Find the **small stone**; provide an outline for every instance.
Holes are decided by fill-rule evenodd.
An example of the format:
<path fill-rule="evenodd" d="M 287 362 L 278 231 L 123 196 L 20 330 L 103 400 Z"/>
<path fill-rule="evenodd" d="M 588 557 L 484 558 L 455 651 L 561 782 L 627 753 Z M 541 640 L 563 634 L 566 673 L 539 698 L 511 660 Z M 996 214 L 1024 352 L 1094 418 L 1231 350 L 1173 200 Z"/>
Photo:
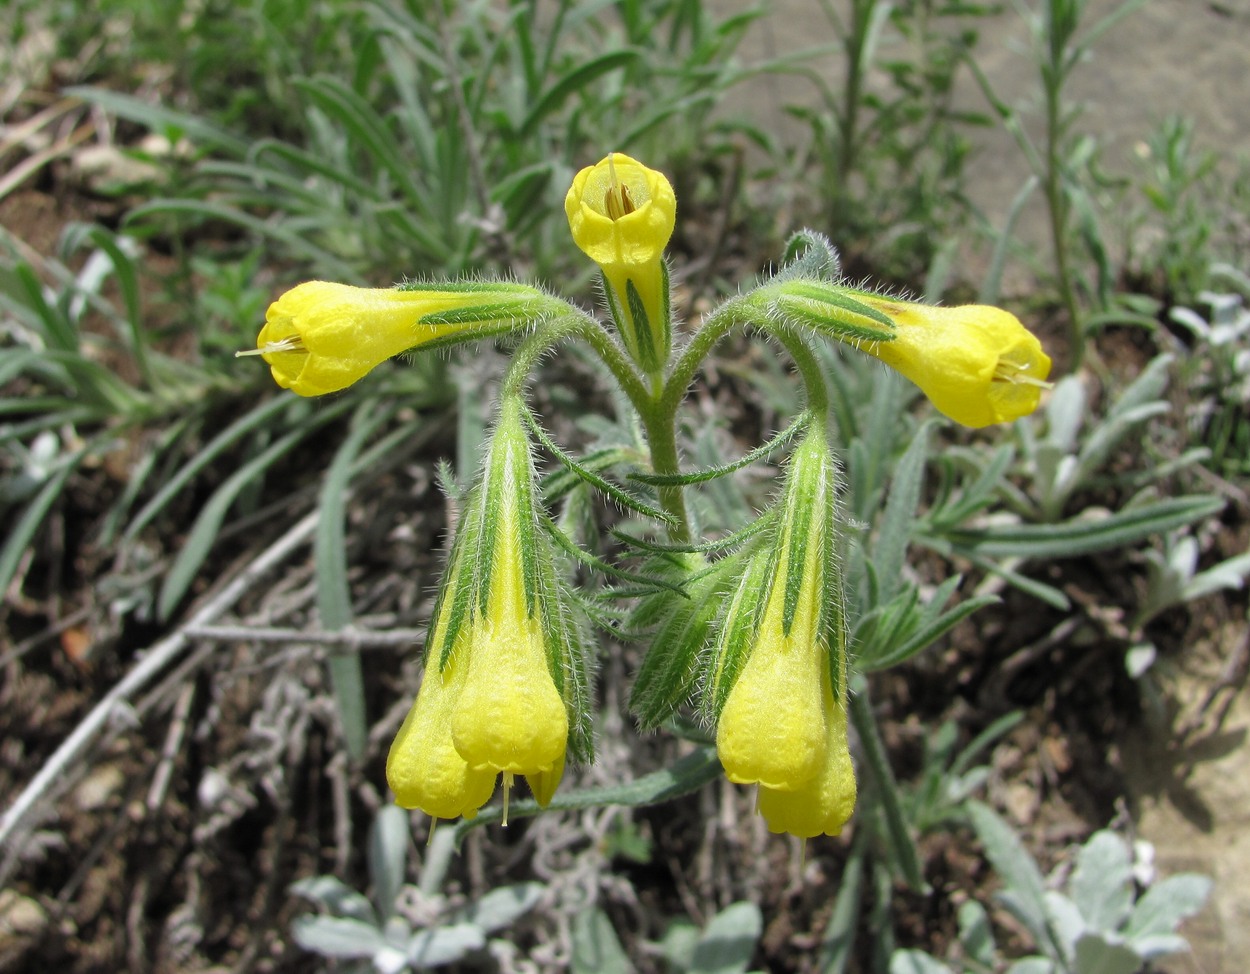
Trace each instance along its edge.
<path fill-rule="evenodd" d="M 41 935 L 48 923 L 47 911 L 34 899 L 24 896 L 13 890 L 2 890 L 0 894 L 0 942 L 12 938 L 36 938 Z"/>

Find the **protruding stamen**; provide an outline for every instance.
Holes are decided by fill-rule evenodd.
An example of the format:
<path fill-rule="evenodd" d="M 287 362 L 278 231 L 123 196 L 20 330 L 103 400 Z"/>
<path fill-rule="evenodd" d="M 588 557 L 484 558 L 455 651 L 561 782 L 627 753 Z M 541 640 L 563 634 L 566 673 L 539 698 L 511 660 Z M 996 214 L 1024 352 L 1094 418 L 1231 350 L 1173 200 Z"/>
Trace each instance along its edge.
<path fill-rule="evenodd" d="M 427 848 L 432 847 L 433 840 L 439 819 L 435 816 L 431 818 L 427 839 Z"/>
<path fill-rule="evenodd" d="M 994 376 L 994 381 L 1003 381 L 1015 384 L 1024 384 L 1043 389 L 1052 389 L 1054 384 L 1027 374 L 1028 366 L 999 360 L 996 366 Z"/>
<path fill-rule="evenodd" d="M 235 356 L 240 357 L 263 355 L 273 353 L 299 351 L 305 350 L 302 340 L 298 335 L 292 335 L 275 342 L 267 342 L 259 348 L 236 351 Z"/>
<path fill-rule="evenodd" d="M 501 823 L 502 827 L 507 827 L 508 823 L 509 805 L 510 792 L 513 782 L 513 773 L 504 771 L 503 774 L 503 797 L 502 818 Z"/>
<path fill-rule="evenodd" d="M 610 185 L 605 193 L 604 208 L 609 218 L 615 221 L 635 211 L 636 207 L 633 202 L 627 186 L 619 182 L 614 167 L 612 154 L 608 155 L 608 164 Z"/>

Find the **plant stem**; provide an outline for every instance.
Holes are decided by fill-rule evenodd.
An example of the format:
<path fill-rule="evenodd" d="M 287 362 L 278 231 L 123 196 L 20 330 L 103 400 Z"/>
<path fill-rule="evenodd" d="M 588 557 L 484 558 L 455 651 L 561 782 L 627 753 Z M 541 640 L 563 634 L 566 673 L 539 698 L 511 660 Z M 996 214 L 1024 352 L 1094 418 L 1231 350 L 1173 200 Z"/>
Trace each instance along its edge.
<path fill-rule="evenodd" d="M 1085 354 L 1085 332 L 1073 285 L 1066 247 L 1068 208 L 1064 185 L 1062 163 L 1060 157 L 1063 135 L 1063 124 L 1061 114 L 1061 80 L 1056 71 L 1051 73 L 1046 84 L 1046 120 L 1047 132 L 1045 185 L 1051 238 L 1060 297 L 1069 321 L 1069 332 L 1072 357 L 1070 369 L 1075 372 L 1081 367 Z"/>

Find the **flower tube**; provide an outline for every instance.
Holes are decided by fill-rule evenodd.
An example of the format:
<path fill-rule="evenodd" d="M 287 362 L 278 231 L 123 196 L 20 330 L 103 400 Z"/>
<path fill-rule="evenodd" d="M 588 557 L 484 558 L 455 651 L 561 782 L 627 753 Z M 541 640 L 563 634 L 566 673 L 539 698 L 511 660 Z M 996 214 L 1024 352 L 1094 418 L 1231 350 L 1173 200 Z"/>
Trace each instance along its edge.
<path fill-rule="evenodd" d="M 876 357 L 916 384 L 942 414 L 971 429 L 1008 422 L 1036 411 L 1052 364 L 1037 338 L 1011 313 L 993 306 L 974 305 L 942 307 L 901 300 L 820 281 L 788 280 L 771 287 L 772 310 L 796 324 L 811 327 Z"/>
<path fill-rule="evenodd" d="M 450 282 L 434 285 L 412 283 L 385 289 L 365 288 L 313 280 L 290 289 L 268 307 L 265 324 L 257 337 L 257 348 L 238 355 L 259 355 L 266 361 L 277 384 L 302 396 L 319 396 L 349 387 L 385 360 L 408 350 L 503 333 L 551 315 L 555 301 L 537 288 L 503 282 Z"/>

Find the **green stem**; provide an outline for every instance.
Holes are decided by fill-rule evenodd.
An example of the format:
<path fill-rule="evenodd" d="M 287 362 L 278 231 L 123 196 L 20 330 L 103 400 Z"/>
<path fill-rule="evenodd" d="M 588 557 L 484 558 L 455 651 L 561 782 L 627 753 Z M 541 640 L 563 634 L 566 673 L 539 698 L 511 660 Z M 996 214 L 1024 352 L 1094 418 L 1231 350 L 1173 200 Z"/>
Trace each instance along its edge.
<path fill-rule="evenodd" d="M 902 806 L 901 794 L 889 763 L 869 700 L 866 680 L 857 679 L 849 696 L 849 715 L 860 739 L 866 767 L 876 786 L 892 847 L 893 857 L 907 883 L 913 890 L 924 892 L 927 888 L 915 843 Z"/>
<path fill-rule="evenodd" d="M 803 383 L 807 400 L 807 407 L 814 417 L 823 425 L 827 422 L 830 407 L 828 391 L 823 371 L 819 362 L 800 333 L 788 327 L 770 324 L 767 329 L 783 346 L 793 361 Z"/>
<path fill-rule="evenodd" d="M 1049 226 L 1060 298 L 1069 320 L 1069 333 L 1072 352 L 1071 371 L 1076 372 L 1081 366 L 1085 356 L 1085 331 L 1072 280 L 1066 245 L 1068 218 L 1068 206 L 1064 191 L 1061 153 L 1063 146 L 1064 127 L 1062 115 L 1062 92 L 1066 71 L 1064 63 L 1064 43 L 1055 24 L 1047 23 L 1047 52 L 1049 56 L 1049 70 L 1042 70 L 1046 107 L 1046 167 L 1044 175 L 1044 186 L 1049 214 Z"/>

